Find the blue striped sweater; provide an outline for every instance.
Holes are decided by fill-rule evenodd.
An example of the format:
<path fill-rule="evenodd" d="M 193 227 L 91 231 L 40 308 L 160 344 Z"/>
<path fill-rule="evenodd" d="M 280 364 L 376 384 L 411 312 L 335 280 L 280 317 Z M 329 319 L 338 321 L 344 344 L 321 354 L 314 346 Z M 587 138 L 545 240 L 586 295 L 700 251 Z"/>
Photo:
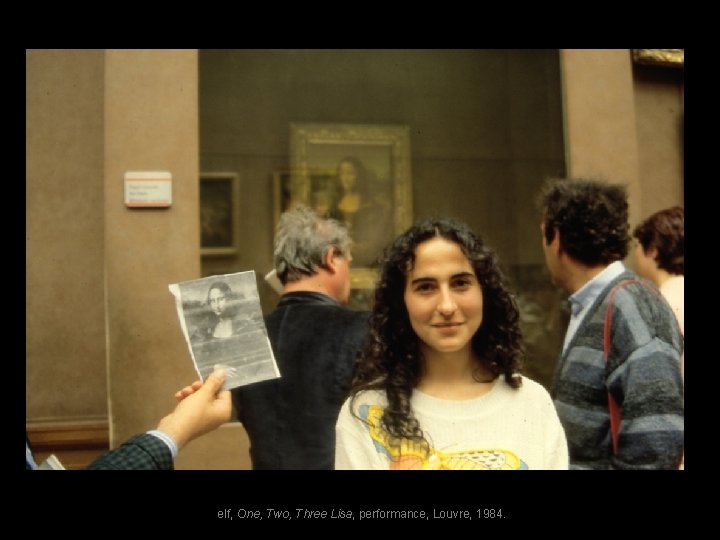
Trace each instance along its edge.
<path fill-rule="evenodd" d="M 683 341 L 673 312 L 664 299 L 639 284 L 629 284 L 620 289 L 613 299 L 611 331 L 612 338 L 607 364 L 603 357 L 603 328 L 609 293 L 618 282 L 627 279 L 639 279 L 635 272 L 625 271 L 610 283 L 592 305 L 557 364 L 552 394 L 559 417 L 565 430 L 568 443 L 571 469 L 676 469 L 684 447 L 684 417 L 680 362 Z M 608 401 L 608 389 L 621 409 L 618 454 L 613 456 L 610 432 Z"/>

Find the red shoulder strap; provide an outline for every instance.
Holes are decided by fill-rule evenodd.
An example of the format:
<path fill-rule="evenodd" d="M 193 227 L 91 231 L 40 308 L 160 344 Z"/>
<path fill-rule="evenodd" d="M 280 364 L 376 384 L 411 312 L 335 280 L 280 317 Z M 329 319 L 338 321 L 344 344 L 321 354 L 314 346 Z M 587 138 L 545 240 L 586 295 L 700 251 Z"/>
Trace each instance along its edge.
<path fill-rule="evenodd" d="M 611 291 L 608 298 L 608 303 L 604 320 L 603 349 L 603 358 L 607 364 L 611 341 L 612 305 L 616 294 L 625 286 L 633 283 L 637 283 L 643 286 L 659 297 L 659 293 L 654 288 L 644 281 L 636 279 L 627 279 L 619 282 Z M 617 455 L 618 449 L 618 439 L 621 420 L 620 408 L 608 388 L 608 397 L 610 420 L 611 438 L 613 450 L 613 454 Z"/>

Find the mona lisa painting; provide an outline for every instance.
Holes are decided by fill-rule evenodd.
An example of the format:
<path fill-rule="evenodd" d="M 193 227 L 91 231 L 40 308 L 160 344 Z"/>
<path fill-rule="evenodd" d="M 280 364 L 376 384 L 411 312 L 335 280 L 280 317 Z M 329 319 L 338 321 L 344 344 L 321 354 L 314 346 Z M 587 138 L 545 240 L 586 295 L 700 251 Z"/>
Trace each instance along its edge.
<path fill-rule="evenodd" d="M 281 182 L 276 182 L 276 196 L 280 196 L 278 211 L 284 211 L 298 204 L 308 205 L 322 216 L 336 219 L 347 225 L 354 242 L 352 283 L 354 287 L 365 289 L 374 287 L 375 270 L 384 247 L 411 224 L 412 216 L 409 130 L 408 126 L 352 124 L 294 124 L 290 126 L 290 146 L 291 166 Z"/>

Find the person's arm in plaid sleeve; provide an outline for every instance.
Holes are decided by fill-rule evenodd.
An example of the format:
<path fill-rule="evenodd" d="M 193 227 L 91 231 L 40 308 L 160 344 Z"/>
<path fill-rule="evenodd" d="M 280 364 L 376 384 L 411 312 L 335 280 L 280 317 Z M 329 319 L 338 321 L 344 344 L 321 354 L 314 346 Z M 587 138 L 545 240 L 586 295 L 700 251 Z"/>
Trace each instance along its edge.
<path fill-rule="evenodd" d="M 180 449 L 192 440 L 215 429 L 230 419 L 232 408 L 231 398 L 229 390 L 219 391 L 226 377 L 222 371 L 216 371 L 211 374 L 203 385 L 199 380 L 174 394 L 179 402 L 174 411 L 161 420 L 156 430 L 134 436 L 118 448 L 106 453 L 91 464 L 87 469 L 133 469 L 166 470 L 173 469 L 173 461 Z"/>

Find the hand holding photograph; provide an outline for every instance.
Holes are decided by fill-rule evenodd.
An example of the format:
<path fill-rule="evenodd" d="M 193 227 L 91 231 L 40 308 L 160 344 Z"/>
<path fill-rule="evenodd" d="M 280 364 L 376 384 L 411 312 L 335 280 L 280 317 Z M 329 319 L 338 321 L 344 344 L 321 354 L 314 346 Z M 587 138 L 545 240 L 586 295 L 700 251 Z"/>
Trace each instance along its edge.
<path fill-rule="evenodd" d="M 223 389 L 229 389 L 269 379 L 279 378 L 280 374 L 268 339 L 260 305 L 254 270 L 230 274 L 219 275 L 169 285 L 169 289 L 175 297 L 178 316 L 183 333 L 188 345 L 196 370 L 203 382 L 215 368 L 223 368 L 227 374 Z"/>

